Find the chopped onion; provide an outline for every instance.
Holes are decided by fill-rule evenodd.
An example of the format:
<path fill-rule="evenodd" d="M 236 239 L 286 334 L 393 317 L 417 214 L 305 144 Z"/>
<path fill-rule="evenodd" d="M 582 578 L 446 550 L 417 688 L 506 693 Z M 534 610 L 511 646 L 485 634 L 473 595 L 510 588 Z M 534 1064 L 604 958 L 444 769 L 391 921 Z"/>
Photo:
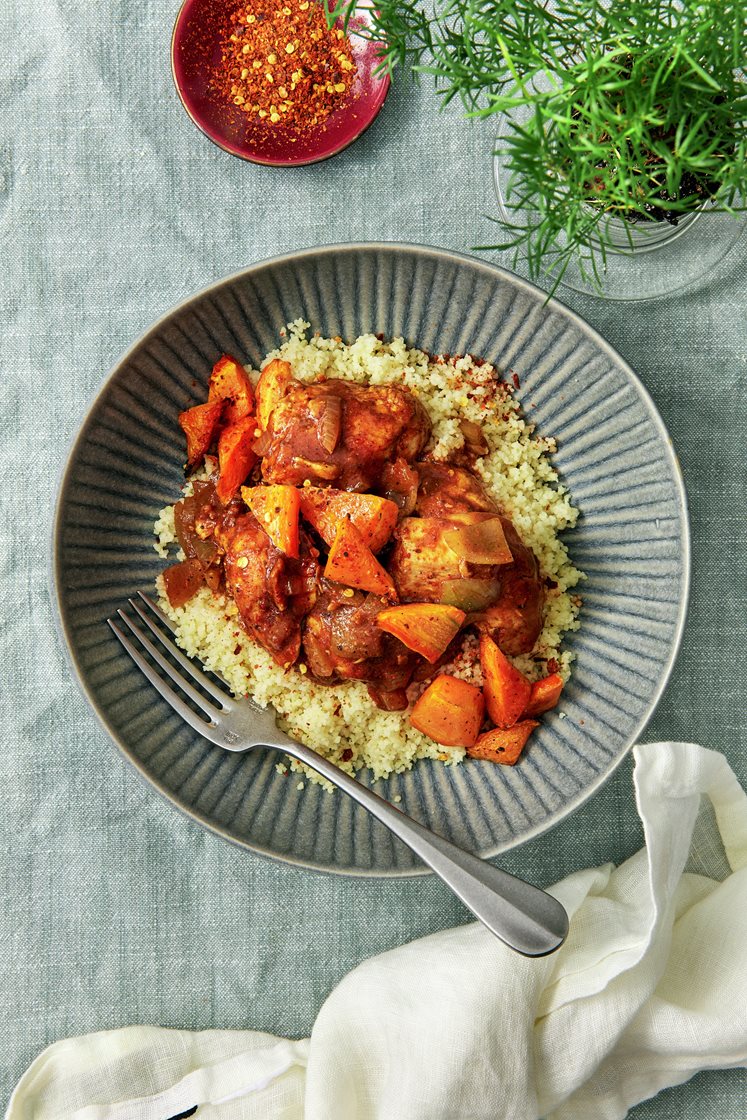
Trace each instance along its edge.
<path fill-rule="evenodd" d="M 270 447 L 272 442 L 272 435 L 269 428 L 265 428 L 261 433 L 254 441 L 252 445 L 252 449 L 258 457 L 262 457 L 266 454 Z"/>
<path fill-rule="evenodd" d="M 484 579 L 475 577 L 450 580 L 443 582 L 440 599 L 442 603 L 455 606 L 464 611 L 471 612 L 483 610 L 495 602 L 500 592 L 501 581 L 494 579 Z"/>
<path fill-rule="evenodd" d="M 494 512 L 468 510 L 460 511 L 449 512 L 447 517 L 448 521 L 461 525 L 473 525 L 494 519 L 498 515 Z"/>
<path fill-rule="evenodd" d="M 495 516 L 469 524 L 462 524 L 444 534 L 444 541 L 450 550 L 461 559 L 473 564 L 497 565 L 512 563 L 513 556 L 508 545 L 500 517 Z"/>
<path fill-rule="evenodd" d="M 489 449 L 484 433 L 480 425 L 467 419 L 461 419 L 459 425 L 463 435 L 467 451 L 478 457 L 483 457 L 488 453 Z"/>
<path fill-rule="evenodd" d="M 329 481 L 336 479 L 340 473 L 340 467 L 334 464 L 313 461 L 300 457 L 294 457 L 292 461 L 293 468 L 297 470 L 301 469 L 316 477 Z"/>
<path fill-rule="evenodd" d="M 336 395 L 330 395 L 324 399 L 324 406 L 319 416 L 318 427 L 318 439 L 321 446 L 328 454 L 332 454 L 337 446 L 341 434 L 342 414 L 342 399 Z"/>

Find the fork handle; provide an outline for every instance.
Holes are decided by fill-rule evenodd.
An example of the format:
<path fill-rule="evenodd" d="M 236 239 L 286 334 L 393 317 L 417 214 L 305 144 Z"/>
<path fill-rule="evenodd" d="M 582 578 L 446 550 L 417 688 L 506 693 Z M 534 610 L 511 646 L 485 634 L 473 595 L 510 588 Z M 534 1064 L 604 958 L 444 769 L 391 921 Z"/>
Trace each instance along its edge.
<path fill-rule="evenodd" d="M 312 768 L 348 794 L 400 839 L 450 887 L 457 896 L 490 931 L 508 946 L 527 956 L 543 956 L 559 948 L 568 933 L 568 917 L 561 903 L 544 891 L 495 867 L 424 827 L 333 764 L 310 749 L 278 733 L 277 740 L 270 744 Z"/>

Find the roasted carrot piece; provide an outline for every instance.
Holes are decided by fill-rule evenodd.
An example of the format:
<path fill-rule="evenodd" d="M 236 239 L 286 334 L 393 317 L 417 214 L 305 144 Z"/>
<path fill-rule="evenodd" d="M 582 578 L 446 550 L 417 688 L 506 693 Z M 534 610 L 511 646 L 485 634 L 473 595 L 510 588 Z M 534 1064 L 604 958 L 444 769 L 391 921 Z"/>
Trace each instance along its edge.
<path fill-rule="evenodd" d="M 226 406 L 224 416 L 228 423 L 233 423 L 252 413 L 254 405 L 254 395 L 249 377 L 242 365 L 230 355 L 224 355 L 215 363 L 210 377 L 208 401 L 226 401 Z"/>
<path fill-rule="evenodd" d="M 280 551 L 293 558 L 299 558 L 299 492 L 294 486 L 283 484 L 242 487 L 242 497 L 253 514 L 272 542 Z"/>
<path fill-rule="evenodd" d="M 191 468 L 197 466 L 208 451 L 215 438 L 222 415 L 225 402 L 215 401 L 195 406 L 180 413 L 178 417 L 178 421 L 185 434 L 187 442 L 187 467 Z"/>
<path fill-rule="evenodd" d="M 466 614 L 458 608 L 441 604 L 414 603 L 387 608 L 377 615 L 377 623 L 379 627 L 397 638 L 410 649 L 420 654 L 433 664 L 444 652 L 464 622 Z"/>
<path fill-rule="evenodd" d="M 494 641 L 487 634 L 480 637 L 480 658 L 484 679 L 484 693 L 488 712 L 492 721 L 500 728 L 508 728 L 515 724 L 525 710 L 529 701 L 531 692 L 531 684 L 518 669 L 512 665 Z"/>
<path fill-rule="evenodd" d="M 390 576 L 377 560 L 370 549 L 365 543 L 359 531 L 351 521 L 343 520 L 339 527 L 332 545 L 324 572 L 326 578 L 349 586 L 394 599 L 397 597 L 395 586 Z"/>
<path fill-rule="evenodd" d="M 511 727 L 506 729 L 495 729 L 480 735 L 474 745 L 467 748 L 467 753 L 472 757 L 507 765 L 514 765 L 518 759 L 531 733 L 540 724 L 534 720 L 528 719 L 515 724 Z"/>
<path fill-rule="evenodd" d="M 261 372 L 256 387 L 256 407 L 257 427 L 262 430 L 267 428 L 272 411 L 285 394 L 288 388 L 294 380 L 290 364 L 280 359 L 273 359 Z"/>
<path fill-rule="evenodd" d="M 365 543 L 374 553 L 378 552 L 389 539 L 396 525 L 399 511 L 396 503 L 372 494 L 351 492 L 328 488 L 304 487 L 301 492 L 301 513 L 328 545 L 332 545 L 341 521 L 345 518 L 352 522 L 359 531 Z"/>
<path fill-rule="evenodd" d="M 255 418 L 251 415 L 224 428 L 218 441 L 219 478 L 216 488 L 217 497 L 225 504 L 235 495 L 257 461 L 257 457 L 252 447 L 255 428 Z"/>
<path fill-rule="evenodd" d="M 558 673 L 554 673 L 532 684 L 529 700 L 523 713 L 523 717 L 533 717 L 553 709 L 558 703 L 563 686 L 563 679 Z"/>
<path fill-rule="evenodd" d="M 442 674 L 435 679 L 416 701 L 410 716 L 411 725 L 442 745 L 469 748 L 475 744 L 484 715 L 484 698 L 479 688 L 453 676 Z"/>

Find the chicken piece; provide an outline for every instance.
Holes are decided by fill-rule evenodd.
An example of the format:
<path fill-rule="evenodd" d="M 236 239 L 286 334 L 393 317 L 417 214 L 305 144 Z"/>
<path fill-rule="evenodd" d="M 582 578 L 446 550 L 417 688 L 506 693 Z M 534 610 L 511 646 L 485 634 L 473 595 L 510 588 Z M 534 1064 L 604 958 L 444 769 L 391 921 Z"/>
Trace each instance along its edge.
<path fill-rule="evenodd" d="M 174 507 L 174 521 L 177 540 L 187 560 L 198 560 L 202 568 L 204 580 L 213 591 L 217 591 L 221 581 L 221 552 L 212 538 L 215 526 L 226 510 L 217 498 L 213 480 L 198 480 L 193 483 L 193 494 L 177 502 Z"/>
<path fill-rule="evenodd" d="M 376 621 L 378 613 L 389 605 L 387 600 L 375 595 L 340 588 L 324 580 L 319 595 L 305 622 L 303 636 L 303 648 L 309 670 L 315 678 L 325 683 L 353 679 L 375 684 L 380 692 L 387 693 L 404 688 L 409 682 L 419 658 L 399 641 L 379 628 Z"/>
<path fill-rule="evenodd" d="M 425 602 L 440 603 L 444 601 L 444 584 L 467 576 L 469 572 L 467 565 L 460 564 L 460 560 L 444 541 L 444 534 L 453 526 L 442 519 L 430 517 L 409 517 L 402 520 L 396 528 L 394 534 L 394 546 L 387 568 L 394 581 L 401 602 Z"/>
<path fill-rule="evenodd" d="M 470 564 L 456 556 L 444 541 L 444 534 L 454 527 L 447 518 L 463 512 L 498 512 L 496 505 L 477 476 L 467 469 L 438 463 L 419 463 L 420 486 L 415 508 L 420 517 L 404 518 L 395 530 L 393 551 L 388 566 L 402 602 L 447 602 L 469 612 L 472 619 L 494 639 L 504 653 L 511 655 L 530 652 L 541 630 L 544 592 L 535 555 L 524 544 L 509 518 L 501 515 L 501 523 L 513 560 L 510 564 L 492 565 Z"/>
<path fill-rule="evenodd" d="M 417 464 L 420 483 L 414 511 L 422 517 L 444 517 L 450 514 L 468 511 L 497 513 L 497 505 L 487 492 L 481 480 L 471 471 L 465 468 L 452 466 L 444 463 L 424 462 Z"/>
<path fill-rule="evenodd" d="M 513 556 L 513 564 L 501 567 L 501 591 L 494 604 L 486 609 L 478 619 L 479 626 L 489 634 L 504 653 L 513 656 L 530 652 L 536 643 L 543 626 L 544 588 L 540 579 L 539 566 L 534 554 L 522 541 L 509 518 L 501 518 L 506 539 Z"/>
<path fill-rule="evenodd" d="M 430 433 L 430 422 L 423 407 L 409 391 L 395 386 L 368 387 L 334 379 L 311 385 L 292 384 L 272 412 L 263 447 L 262 475 L 267 482 L 299 485 L 308 480 L 317 485 L 332 484 L 339 489 L 365 491 L 377 488 L 385 464 L 399 457 L 407 461 L 413 460 L 422 452 Z"/>
<path fill-rule="evenodd" d="M 280 666 L 287 668 L 297 660 L 301 645 L 301 627 L 303 616 L 313 607 L 319 573 L 318 552 L 312 547 L 306 534 L 301 534 L 300 559 L 291 559 L 277 549 L 251 513 L 246 513 L 219 526 L 215 534 L 218 545 L 223 549 L 226 586 L 237 606 L 243 624 L 248 633 L 268 651 Z"/>

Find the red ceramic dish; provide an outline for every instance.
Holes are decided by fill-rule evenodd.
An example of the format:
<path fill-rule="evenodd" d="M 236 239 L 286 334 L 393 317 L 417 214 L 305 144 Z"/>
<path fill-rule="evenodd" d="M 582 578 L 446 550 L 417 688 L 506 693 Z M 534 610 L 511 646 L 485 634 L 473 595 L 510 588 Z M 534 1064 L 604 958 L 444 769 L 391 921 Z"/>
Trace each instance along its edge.
<path fill-rule="evenodd" d="M 185 109 L 195 124 L 216 144 L 230 153 L 246 160 L 266 165 L 287 166 L 317 162 L 338 153 L 354 141 L 373 121 L 381 109 L 390 85 L 388 75 L 376 75 L 378 45 L 354 32 L 366 23 L 365 7 L 360 8 L 349 28 L 349 37 L 357 69 L 352 95 L 343 107 L 330 115 L 323 124 L 298 133 L 247 119 L 246 115 L 220 98 L 211 88 L 211 77 L 221 58 L 220 44 L 234 5 L 230 0 L 184 0 L 174 27 L 171 50 L 172 70 L 177 91 Z"/>

